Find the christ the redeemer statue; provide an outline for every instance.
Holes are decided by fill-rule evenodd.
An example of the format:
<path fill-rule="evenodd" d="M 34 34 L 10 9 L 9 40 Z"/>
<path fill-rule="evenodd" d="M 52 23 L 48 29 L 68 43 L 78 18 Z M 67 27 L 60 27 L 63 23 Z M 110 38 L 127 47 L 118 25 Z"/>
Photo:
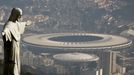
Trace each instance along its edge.
<path fill-rule="evenodd" d="M 21 19 L 22 14 L 22 10 L 19 8 L 13 8 L 11 12 L 10 16 L 8 20 L 5 24 L 3 29 L 2 34 L 4 45 L 4 64 L 3 75 L 20 75 L 20 42 L 21 34 L 23 34 L 25 27 L 27 24 L 27 22 L 19 22 L 20 17 Z"/>

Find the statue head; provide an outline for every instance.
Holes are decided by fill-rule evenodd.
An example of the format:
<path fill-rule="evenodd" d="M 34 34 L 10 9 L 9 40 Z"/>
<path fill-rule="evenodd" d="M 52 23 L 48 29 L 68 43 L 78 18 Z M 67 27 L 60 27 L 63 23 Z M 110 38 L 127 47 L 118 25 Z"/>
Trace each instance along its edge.
<path fill-rule="evenodd" d="M 9 20 L 9 21 L 13 21 L 13 22 L 17 21 L 21 18 L 22 14 L 22 9 L 18 8 L 13 8 L 10 15 Z"/>

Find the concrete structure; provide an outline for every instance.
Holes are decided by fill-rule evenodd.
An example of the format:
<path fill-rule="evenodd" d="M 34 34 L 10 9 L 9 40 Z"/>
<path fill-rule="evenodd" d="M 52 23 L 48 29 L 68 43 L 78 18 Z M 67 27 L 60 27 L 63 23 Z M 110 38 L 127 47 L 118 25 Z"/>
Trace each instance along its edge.
<path fill-rule="evenodd" d="M 134 40 L 134 27 L 129 29 L 128 29 L 121 32 L 120 35 L 128 38 L 132 40 L 133 42 Z"/>
<path fill-rule="evenodd" d="M 112 75 L 116 70 L 116 65 L 115 67 L 116 59 L 116 53 L 123 50 L 128 49 L 129 45 L 130 47 L 132 43 L 132 41 L 120 36 L 111 35 L 103 34 L 85 33 L 54 33 L 50 34 L 41 34 L 29 35 L 29 36 L 24 38 L 23 40 L 28 46 L 29 44 L 29 49 L 30 47 L 32 51 L 37 53 L 41 52 L 52 53 L 64 53 L 77 52 L 88 53 L 92 53 L 100 57 L 99 64 L 100 68 L 102 68 L 101 71 L 103 74 L 104 75 Z"/>
<path fill-rule="evenodd" d="M 99 67 L 98 69 L 98 65 L 97 62 L 99 61 L 99 57 L 96 56 L 92 54 L 91 56 L 91 54 L 79 53 L 63 53 L 61 54 L 57 54 L 53 56 L 55 60 L 56 64 L 60 65 L 61 67 L 62 65 L 65 70 L 66 71 L 61 71 L 61 73 L 56 74 L 58 75 L 103 75 L 99 73 L 101 73 Z"/>
<path fill-rule="evenodd" d="M 117 68 L 117 72 L 115 73 L 118 73 L 122 75 L 124 75 L 129 72 L 133 70 L 134 68 L 134 60 L 133 53 L 124 54 L 118 53 L 120 54 L 117 54 L 116 64 Z"/>
<path fill-rule="evenodd" d="M 47 48 L 62 49 L 62 51 L 65 51 L 65 48 L 68 49 L 73 49 L 73 50 L 72 51 L 74 51 L 74 50 L 75 48 L 76 50 L 75 51 L 80 51 L 79 49 L 81 48 L 86 50 L 83 51 L 95 50 L 106 49 L 115 49 L 122 48 L 130 46 L 132 42 L 129 40 L 125 38 L 118 36 L 108 35 L 102 34 L 98 34 L 82 33 L 55 33 L 53 34 L 45 34 L 35 35 L 29 36 L 24 38 L 23 41 L 25 41 L 27 43 L 34 45 L 43 46 L 41 47 Z M 56 50 L 57 51 L 55 52 L 59 51 L 61 50 Z M 52 50 L 52 51 L 56 51 L 54 50 Z M 66 51 L 68 52 L 68 50 Z M 71 50 L 69 50 L 70 52 Z"/>

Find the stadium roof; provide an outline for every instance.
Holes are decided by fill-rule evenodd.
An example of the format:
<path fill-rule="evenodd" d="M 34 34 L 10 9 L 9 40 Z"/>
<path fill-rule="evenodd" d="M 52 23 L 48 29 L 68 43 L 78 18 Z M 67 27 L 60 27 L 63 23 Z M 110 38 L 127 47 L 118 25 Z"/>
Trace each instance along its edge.
<path fill-rule="evenodd" d="M 51 34 L 39 34 L 27 36 L 23 39 L 23 41 L 29 44 L 34 45 L 41 46 L 45 48 L 81 48 L 96 49 L 105 49 L 118 48 L 127 47 L 131 45 L 132 43 L 133 42 L 123 37 L 119 36 L 112 35 L 102 34 L 85 33 L 53 33 Z"/>
<path fill-rule="evenodd" d="M 64 61 L 67 62 L 65 61 L 70 62 L 84 62 L 95 61 L 99 60 L 99 57 L 96 56 L 92 54 L 79 53 L 75 52 L 76 53 L 69 53 L 57 54 L 53 56 L 55 60 L 62 61 Z"/>

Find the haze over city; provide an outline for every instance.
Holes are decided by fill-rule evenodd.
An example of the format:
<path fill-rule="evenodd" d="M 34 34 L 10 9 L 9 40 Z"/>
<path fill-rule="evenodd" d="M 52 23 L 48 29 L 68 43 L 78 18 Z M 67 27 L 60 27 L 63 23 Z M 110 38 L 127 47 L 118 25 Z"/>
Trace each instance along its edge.
<path fill-rule="evenodd" d="M 22 35 L 21 49 L 22 71 L 22 75 L 78 75 L 76 74 L 83 75 L 94 75 L 134 75 L 134 68 L 133 64 L 134 60 L 133 55 L 134 57 L 134 47 L 133 43 L 134 39 L 134 9 L 133 11 L 134 5 L 134 0 L 0 0 L 0 31 L 2 31 L 4 24 L 7 20 L 13 7 L 20 7 L 23 11 L 22 21 L 31 21 L 32 25 L 27 27 L 25 31 L 24 35 Z M 78 60 L 77 56 L 75 54 L 82 58 L 78 61 L 81 61 L 81 59 L 89 60 L 88 56 L 90 57 L 94 56 L 99 59 L 93 59 L 92 62 L 90 60 L 88 65 L 82 64 L 82 70 L 84 70 L 77 73 L 76 67 L 81 68 L 81 67 L 77 65 L 73 66 L 74 62 L 71 61 L 71 67 L 67 67 L 64 63 L 62 66 L 60 61 L 64 62 L 68 60 L 70 65 L 70 60 Z M 3 57 L 2 45 L 2 40 L 0 40 L 0 50 L 1 60 Z M 68 56 L 62 56 L 66 58 L 66 60 L 62 61 L 65 58 L 57 58 L 58 54 L 62 55 L 62 53 Z M 117 64 L 116 71 L 110 66 L 115 66 Z M 85 70 L 88 66 L 93 71 Z M 28 42 L 27 38 L 29 39 L 29 37 L 33 37 Z M 33 42 L 36 38 L 38 42 Z M 103 66 L 107 63 L 111 65 Z M 74 57 L 74 59 L 67 58 L 69 57 Z M 73 71 L 67 70 L 71 68 Z M 73 53 L 71 54 L 65 54 L 67 53 Z M 2 59 L 0 64 L 2 65 Z M 79 63 L 75 61 L 78 65 Z M 86 66 L 84 69 L 83 66 Z M 86 58 L 83 56 L 87 56 Z M 0 66 L 0 70 L 1 68 L 2 66 Z M 92 66 L 90 65 L 95 64 Z M 125 62 L 125 67 L 124 65 Z"/>

